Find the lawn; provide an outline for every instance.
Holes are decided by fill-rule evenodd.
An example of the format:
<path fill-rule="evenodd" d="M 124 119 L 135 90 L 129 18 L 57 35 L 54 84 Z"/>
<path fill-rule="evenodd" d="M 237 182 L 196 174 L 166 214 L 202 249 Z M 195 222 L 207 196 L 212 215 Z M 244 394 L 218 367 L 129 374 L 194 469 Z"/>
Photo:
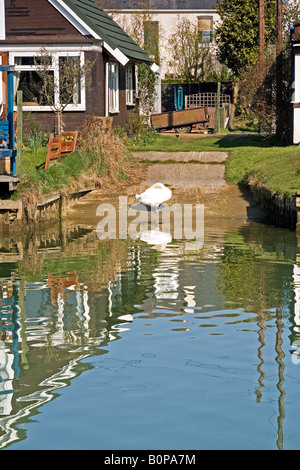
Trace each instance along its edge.
<path fill-rule="evenodd" d="M 81 174 L 87 168 L 91 162 L 91 160 L 87 155 L 81 156 L 76 152 L 60 159 L 60 161 L 51 165 L 46 172 L 44 168 L 47 151 L 47 147 L 39 147 L 34 153 L 29 149 L 24 149 L 22 157 L 22 174 L 21 181 L 13 198 L 17 198 L 22 192 L 27 191 L 31 188 L 33 190 L 40 190 L 41 193 L 46 193 L 60 190 L 61 189 L 69 184 L 71 180 L 78 178 Z"/>
<path fill-rule="evenodd" d="M 92 184 L 97 184 L 105 179 L 121 181 L 128 178 L 127 172 L 133 168 L 133 164 L 130 152 L 122 140 L 116 135 L 112 134 L 109 138 L 95 128 L 91 128 L 87 127 L 87 132 L 82 131 L 80 142 L 78 138 L 76 152 L 52 161 L 46 172 L 45 169 L 45 164 L 47 152 L 47 141 L 45 146 L 40 145 L 33 148 L 29 146 L 23 150 L 22 161 L 22 169 L 21 180 L 12 198 L 17 199 L 21 197 L 26 198 L 34 193 L 37 196 L 48 193 L 59 191 L 63 191 L 67 194 L 71 190 L 77 190 Z"/>
<path fill-rule="evenodd" d="M 291 197 L 300 190 L 300 146 L 289 146 L 283 147 L 272 145 L 271 141 L 256 134 L 227 134 L 223 136 L 202 136 L 196 137 L 192 134 L 177 137 L 173 134 L 167 135 L 157 134 L 141 145 L 137 142 L 128 146 L 134 157 L 134 151 L 162 151 L 171 153 L 177 151 L 185 152 L 192 151 L 217 151 L 228 152 L 229 157 L 226 163 L 226 180 L 236 184 L 243 184 L 250 178 L 274 193 Z M 24 186 L 28 188 L 31 184 L 33 188 L 39 186 L 43 193 L 58 190 L 67 184 L 72 179 L 78 179 L 81 173 L 85 171 L 92 163 L 90 152 L 86 154 L 75 153 L 61 159 L 59 163 L 53 164 L 46 173 L 44 167 L 47 151 L 46 147 L 39 147 L 34 153 L 26 148 L 23 152 L 22 170 L 24 183 L 20 187 L 20 192 Z"/>
<path fill-rule="evenodd" d="M 300 190 L 300 146 L 273 146 L 271 140 L 266 139 L 256 134 L 227 134 L 223 136 L 211 136 L 195 138 L 192 134 L 178 137 L 171 135 L 158 135 L 154 143 L 147 145 L 140 146 L 136 145 L 132 151 L 146 151 L 182 152 L 195 151 L 222 151 L 228 152 L 229 157 L 226 163 L 226 177 L 227 181 L 239 184 L 243 184 L 250 178 L 269 189 L 272 193 L 276 193 L 282 196 L 286 196 L 291 197 Z"/>

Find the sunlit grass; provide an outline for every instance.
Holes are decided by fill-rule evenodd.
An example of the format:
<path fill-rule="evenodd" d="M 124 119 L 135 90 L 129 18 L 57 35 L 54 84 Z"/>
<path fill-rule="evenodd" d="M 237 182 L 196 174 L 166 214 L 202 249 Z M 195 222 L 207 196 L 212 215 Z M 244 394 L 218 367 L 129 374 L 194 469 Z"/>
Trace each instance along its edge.
<path fill-rule="evenodd" d="M 228 134 L 220 137 L 210 136 L 197 138 L 191 135 L 178 136 L 171 135 L 158 135 L 156 141 L 150 145 L 139 148 L 138 145 L 134 150 L 142 151 L 185 152 L 218 151 L 227 152 L 229 156 L 226 162 L 226 177 L 227 181 L 237 184 L 242 184 L 247 182 L 250 178 L 259 185 L 263 185 L 273 193 L 290 197 L 300 190 L 300 146 L 276 146 L 269 140 L 257 134 Z M 169 159 L 172 160 L 171 154 Z"/>
<path fill-rule="evenodd" d="M 237 184 L 245 184 L 250 178 L 259 185 L 263 185 L 273 193 L 290 197 L 300 190 L 300 146 L 290 146 L 282 147 L 273 145 L 271 141 L 256 134 L 229 134 L 222 136 L 202 136 L 196 137 L 192 135 L 179 136 L 158 134 L 150 143 L 128 147 L 134 157 L 134 151 L 157 151 L 170 152 L 170 161 L 172 161 L 172 152 L 207 151 L 227 152 L 229 156 L 225 164 L 227 181 Z M 68 184 L 68 182 L 77 178 L 92 165 L 93 157 L 90 153 L 83 154 L 75 153 L 60 159 L 59 163 L 55 163 L 45 172 L 44 167 L 47 149 L 41 146 L 34 154 L 28 149 L 24 149 L 22 165 L 23 179 L 26 183 L 26 187 L 38 188 L 44 193 L 55 191 Z M 126 172 L 121 169 L 120 176 L 122 180 L 127 178 Z M 19 192 L 23 189 L 21 183 Z"/>

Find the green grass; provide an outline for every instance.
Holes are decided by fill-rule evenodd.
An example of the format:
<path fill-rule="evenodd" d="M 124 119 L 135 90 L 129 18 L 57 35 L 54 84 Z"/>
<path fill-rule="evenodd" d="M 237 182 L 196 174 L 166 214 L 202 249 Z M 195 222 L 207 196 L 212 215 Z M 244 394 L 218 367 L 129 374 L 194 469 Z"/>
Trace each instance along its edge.
<path fill-rule="evenodd" d="M 46 158 L 47 148 L 41 146 L 36 152 L 32 152 L 28 149 L 24 149 L 22 157 L 22 175 L 21 180 L 13 197 L 13 199 L 18 199 L 22 193 L 32 190 L 36 190 L 43 194 L 58 191 L 69 186 L 71 181 L 79 178 L 81 174 L 89 168 L 92 164 L 92 157 L 88 155 L 80 155 L 76 152 L 60 159 L 52 163 L 46 172 L 44 168 Z"/>
<path fill-rule="evenodd" d="M 228 152 L 229 157 L 226 163 L 226 177 L 227 181 L 237 184 L 244 184 L 250 177 L 259 184 L 263 185 L 272 192 L 284 196 L 291 197 L 300 190 L 300 146 L 292 146 L 282 147 L 273 145 L 271 141 L 264 138 L 256 134 L 228 134 L 220 137 L 211 136 L 194 138 L 188 136 L 158 135 L 156 141 L 150 145 L 146 146 L 137 146 L 132 150 L 145 151 L 183 152 L 194 151 L 223 151 Z"/>
<path fill-rule="evenodd" d="M 32 152 L 32 151 L 26 148 L 23 150 L 22 157 L 22 170 L 24 174 L 30 173 L 37 170 L 38 167 L 44 164 L 46 159 L 47 149 L 46 147 L 39 147 L 36 152 Z"/>
<path fill-rule="evenodd" d="M 145 151 L 181 152 L 196 151 L 224 151 L 228 153 L 229 157 L 225 164 L 227 181 L 237 184 L 244 184 L 250 178 L 269 189 L 273 193 L 291 197 L 300 190 L 300 146 L 283 147 L 272 145 L 271 141 L 263 138 L 256 134 L 227 134 L 220 137 L 208 136 L 196 138 L 192 136 L 158 135 L 147 144 L 143 143 L 128 147 L 132 151 Z M 79 178 L 80 174 L 90 167 L 92 163 L 92 156 L 75 153 L 63 158 L 58 162 L 51 165 L 47 171 L 44 170 L 47 149 L 41 146 L 36 152 L 32 152 L 28 149 L 24 149 L 22 164 L 22 180 L 14 198 L 20 197 L 21 192 L 31 187 L 38 189 L 43 193 L 55 191 L 67 186 L 72 179 Z M 122 180 L 127 179 L 127 175 L 121 171 L 118 179 Z M 172 155 L 170 155 L 170 163 L 172 160 Z"/>

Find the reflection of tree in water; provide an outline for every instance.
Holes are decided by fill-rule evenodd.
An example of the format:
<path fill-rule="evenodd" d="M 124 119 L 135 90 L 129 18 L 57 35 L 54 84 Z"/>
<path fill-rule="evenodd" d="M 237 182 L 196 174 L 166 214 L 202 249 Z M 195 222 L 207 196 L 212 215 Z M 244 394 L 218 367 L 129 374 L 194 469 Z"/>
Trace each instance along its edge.
<path fill-rule="evenodd" d="M 259 361 L 257 368 L 259 374 L 256 395 L 257 403 L 261 402 L 264 386 L 264 380 L 267 374 L 264 370 L 264 349 L 266 345 L 266 331 L 268 322 L 275 320 L 276 329 L 274 343 L 276 355 L 275 359 L 278 370 L 278 381 L 276 385 L 279 393 L 278 400 L 277 433 L 277 446 L 280 451 L 284 448 L 283 435 L 283 423 L 285 416 L 284 400 L 285 396 L 284 383 L 284 360 L 283 343 L 284 317 L 288 317 L 293 323 L 294 307 L 294 292 L 292 286 L 293 263 L 295 263 L 297 250 L 297 238 L 288 232 L 272 231 L 270 238 L 268 230 L 264 227 L 261 238 L 257 237 L 251 239 L 245 230 L 238 234 L 228 236 L 222 253 L 217 286 L 233 308 L 242 308 L 246 311 L 255 313 L 259 316 L 245 321 L 257 321 L 258 329 L 258 337 L 259 345 L 257 354 Z"/>
<path fill-rule="evenodd" d="M 292 301 L 292 292 L 288 293 L 287 289 L 291 280 L 291 264 L 282 257 L 275 254 L 264 251 L 261 245 L 253 246 L 246 242 L 241 235 L 240 236 L 228 237 L 224 245 L 219 267 L 219 275 L 217 287 L 225 297 L 226 301 L 231 303 L 232 308 L 242 308 L 246 311 L 260 314 L 263 311 L 277 307 Z"/>

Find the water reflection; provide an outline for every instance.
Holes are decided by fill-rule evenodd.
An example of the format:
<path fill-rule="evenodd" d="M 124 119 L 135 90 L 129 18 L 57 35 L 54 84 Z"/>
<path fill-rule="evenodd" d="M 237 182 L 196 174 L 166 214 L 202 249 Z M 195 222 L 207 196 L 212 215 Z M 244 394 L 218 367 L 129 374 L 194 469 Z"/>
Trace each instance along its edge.
<path fill-rule="evenodd" d="M 278 404 L 276 448 L 284 449 L 285 387 L 285 371 L 288 349 L 295 361 L 299 358 L 300 332 L 300 265 L 297 261 L 297 241 L 294 233 L 264 227 L 258 224 L 247 224 L 233 232 L 227 231 L 221 235 L 210 231 L 202 248 L 193 252 L 182 242 L 174 240 L 166 245 L 152 246 L 139 240 L 124 240 L 98 241 L 92 228 L 60 226 L 57 235 L 54 231 L 15 241 L 4 237 L 2 241 L 0 272 L 0 448 L 27 438 L 22 426 L 36 413 L 37 408 L 55 398 L 54 392 L 69 384 L 91 366 L 81 360 L 87 357 L 106 354 L 109 342 L 120 339 L 137 319 L 152 321 L 163 318 L 170 322 L 169 330 L 174 334 L 188 334 L 189 339 L 204 340 L 206 336 L 227 337 L 238 330 L 257 334 L 256 355 L 257 384 L 253 391 L 257 404 L 262 404 L 268 387 L 270 367 L 277 367 L 276 383 Z M 233 376 L 236 372 L 233 364 L 228 367 L 225 354 L 218 366 L 220 376 Z M 188 367 L 205 367 L 194 358 L 187 361 Z M 290 330 L 289 345 L 284 344 L 287 325 Z M 217 367 L 210 358 L 206 367 Z M 270 362 L 270 346 L 276 353 Z"/>

